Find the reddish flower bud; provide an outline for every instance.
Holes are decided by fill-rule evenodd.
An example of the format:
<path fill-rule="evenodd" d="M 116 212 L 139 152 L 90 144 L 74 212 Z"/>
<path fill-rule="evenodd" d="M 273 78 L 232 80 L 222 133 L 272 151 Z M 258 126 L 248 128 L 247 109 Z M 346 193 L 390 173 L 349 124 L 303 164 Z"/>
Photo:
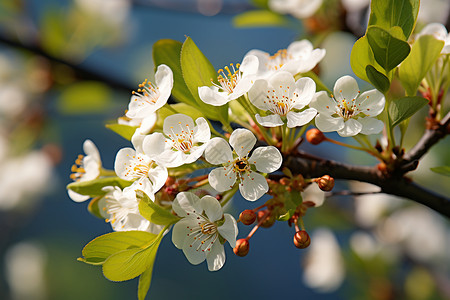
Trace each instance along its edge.
<path fill-rule="evenodd" d="M 280 179 L 279 182 L 281 185 L 288 185 L 290 182 L 289 178 L 285 177 L 284 177 Z"/>
<path fill-rule="evenodd" d="M 311 241 L 309 234 L 305 231 L 304 230 L 300 230 L 295 233 L 294 238 L 293 240 L 296 247 L 300 249 L 302 249 L 306 248 L 310 245 Z"/>
<path fill-rule="evenodd" d="M 325 135 L 319 130 L 314 128 L 307 131 L 306 136 L 307 141 L 312 144 L 314 145 L 318 145 L 319 144 L 326 139 Z"/>
<path fill-rule="evenodd" d="M 254 223 L 257 217 L 255 212 L 252 210 L 247 209 L 247 210 L 242 211 L 239 217 L 239 220 L 245 225 L 250 225 Z"/>
<path fill-rule="evenodd" d="M 274 224 L 276 220 L 275 221 L 275 216 L 273 216 L 270 212 L 269 214 L 260 226 L 265 228 L 269 228 L 270 227 Z M 259 222 L 266 214 L 267 210 L 262 210 L 264 211 L 258 211 L 257 217 L 258 221 Z"/>
<path fill-rule="evenodd" d="M 247 239 L 240 239 L 236 241 L 236 245 L 233 250 L 233 251 L 237 256 L 241 256 L 242 257 L 247 255 L 249 251 L 249 243 Z"/>
<path fill-rule="evenodd" d="M 325 175 L 323 176 L 317 180 L 317 183 L 319 187 L 322 191 L 330 191 L 333 189 L 334 185 L 334 178 L 328 175 Z"/>

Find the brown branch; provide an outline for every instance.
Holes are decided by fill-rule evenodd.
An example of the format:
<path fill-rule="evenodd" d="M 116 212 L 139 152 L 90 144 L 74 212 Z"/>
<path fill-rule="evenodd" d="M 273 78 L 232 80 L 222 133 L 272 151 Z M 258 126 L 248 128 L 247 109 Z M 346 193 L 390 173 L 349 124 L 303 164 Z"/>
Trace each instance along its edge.
<path fill-rule="evenodd" d="M 392 176 L 388 177 L 384 175 L 375 167 L 349 165 L 330 160 L 311 160 L 311 157 L 305 158 L 300 154 L 296 156 L 289 156 L 285 158 L 284 166 L 289 168 L 293 173 L 300 174 L 309 178 L 319 177 L 323 175 L 327 174 L 336 179 L 340 179 L 353 180 L 370 183 L 379 186 L 382 192 L 388 194 L 406 198 L 422 204 L 431 208 L 445 216 L 450 218 L 450 198 L 438 194 L 432 191 L 426 189 L 416 184 L 407 178 L 400 176 Z"/>

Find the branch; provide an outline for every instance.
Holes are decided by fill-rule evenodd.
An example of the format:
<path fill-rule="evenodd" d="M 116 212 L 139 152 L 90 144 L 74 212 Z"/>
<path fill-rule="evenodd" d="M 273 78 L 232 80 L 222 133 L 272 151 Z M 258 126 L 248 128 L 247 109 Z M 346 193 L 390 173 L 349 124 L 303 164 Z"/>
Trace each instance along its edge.
<path fill-rule="evenodd" d="M 336 179 L 340 179 L 353 180 L 370 183 L 379 186 L 384 193 L 406 198 L 424 205 L 436 211 L 449 218 L 450 218 L 450 198 L 445 197 L 434 192 L 426 189 L 416 184 L 407 178 L 399 176 L 385 176 L 375 167 L 349 165 L 330 160 L 304 158 L 302 152 L 295 156 L 287 156 L 283 166 L 288 168 L 293 172 L 310 178 L 319 177 L 327 174 Z"/>

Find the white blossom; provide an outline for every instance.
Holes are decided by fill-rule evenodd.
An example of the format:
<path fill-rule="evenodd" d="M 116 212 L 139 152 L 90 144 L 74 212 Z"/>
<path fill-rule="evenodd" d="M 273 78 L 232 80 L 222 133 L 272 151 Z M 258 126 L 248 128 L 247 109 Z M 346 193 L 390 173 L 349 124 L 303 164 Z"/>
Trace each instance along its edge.
<path fill-rule="evenodd" d="M 272 146 L 262 147 L 256 148 L 249 158 L 249 154 L 256 142 L 255 136 L 248 129 L 235 129 L 231 135 L 228 143 L 223 138 L 212 138 L 205 151 L 205 158 L 209 163 L 222 166 L 211 171 L 208 177 L 210 185 L 219 192 L 223 192 L 232 188 L 238 178 L 239 180 L 239 189 L 241 194 L 246 200 L 253 201 L 257 200 L 268 191 L 268 185 L 265 177 L 257 172 L 270 173 L 275 171 L 280 168 L 282 161 L 282 157 L 278 149 Z M 234 150 L 233 152 L 228 144 L 232 145 Z"/>
<path fill-rule="evenodd" d="M 315 83 L 311 78 L 305 77 L 296 81 L 291 73 L 283 71 L 279 71 L 274 74 L 268 80 L 264 79 L 257 80 L 252 88 L 249 92 L 250 101 L 261 110 L 270 112 L 267 116 L 256 115 L 256 119 L 262 126 L 269 127 L 274 127 L 282 125 L 286 122 L 282 119 L 287 119 L 287 127 L 291 128 L 304 125 L 310 122 L 317 115 L 317 110 L 313 108 L 308 108 L 300 112 L 293 111 L 300 110 L 310 103 L 315 93 L 316 87 Z"/>
<path fill-rule="evenodd" d="M 187 192 L 182 192 L 177 195 L 172 207 L 175 213 L 183 219 L 174 225 L 172 235 L 172 241 L 177 248 L 181 249 L 190 263 L 196 265 L 206 260 L 210 271 L 215 271 L 220 269 L 225 263 L 225 253 L 223 244 L 225 239 L 234 248 L 236 244 L 236 239 L 238 232 L 236 220 L 230 214 L 223 214 L 223 210 L 217 199 L 208 195 L 200 199 L 195 194 Z"/>
<path fill-rule="evenodd" d="M 270 9 L 277 12 L 284 14 L 290 14 L 297 18 L 301 19 L 310 17 L 315 14 L 317 10 L 321 7 L 323 0 L 269 0 L 268 3 Z"/>
<path fill-rule="evenodd" d="M 324 90 L 316 93 L 310 105 L 319 112 L 315 119 L 315 123 L 318 129 L 324 132 L 336 131 L 339 135 L 344 137 L 353 136 L 361 133 L 366 135 L 379 133 L 384 128 L 384 122 L 374 118 L 384 110 L 385 102 L 384 94 L 375 89 L 361 93 L 355 79 L 349 76 L 343 76 L 336 81 L 334 88 L 334 94 L 331 99 Z"/>

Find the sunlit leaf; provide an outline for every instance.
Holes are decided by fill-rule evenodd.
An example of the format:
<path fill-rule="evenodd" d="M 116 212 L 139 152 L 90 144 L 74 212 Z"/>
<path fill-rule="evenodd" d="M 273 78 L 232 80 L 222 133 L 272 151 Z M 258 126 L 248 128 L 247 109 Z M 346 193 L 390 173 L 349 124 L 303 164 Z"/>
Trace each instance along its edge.
<path fill-rule="evenodd" d="M 298 206 L 302 204 L 302 197 L 300 192 L 296 191 L 290 191 L 292 192 L 285 193 L 284 196 L 284 209 L 286 212 L 277 219 L 281 221 L 286 221 L 290 219 L 295 212 Z"/>
<path fill-rule="evenodd" d="M 430 168 L 430 170 L 436 173 L 441 174 L 446 176 L 450 176 L 450 166 L 438 166 L 440 167 L 436 167 Z"/>
<path fill-rule="evenodd" d="M 429 101 L 421 97 L 407 97 L 396 99 L 392 101 L 389 107 L 389 114 L 391 121 L 391 126 L 393 127 L 397 125 L 401 122 L 409 118 L 427 104 Z"/>
<path fill-rule="evenodd" d="M 181 219 L 174 215 L 173 215 L 170 210 L 165 209 L 161 207 L 155 203 L 141 190 L 136 190 L 136 196 L 139 200 L 139 211 L 141 215 L 152 223 L 160 225 L 165 225 L 172 224 Z"/>
<path fill-rule="evenodd" d="M 101 196 L 107 193 L 101 189 L 104 187 L 109 186 L 117 186 L 123 189 L 131 184 L 132 182 L 121 179 L 118 177 L 106 177 L 87 181 L 77 181 L 67 185 L 67 188 L 79 194 L 83 195 L 87 195 L 92 197 L 97 196 Z"/>
<path fill-rule="evenodd" d="M 367 77 L 366 68 L 369 65 L 373 66 L 378 72 L 383 73 L 384 71 L 382 67 L 376 62 L 374 56 L 370 47 L 366 36 L 363 36 L 355 42 L 352 49 L 350 59 L 351 66 L 354 73 L 360 78 L 368 82 L 370 82 L 369 78 Z"/>
<path fill-rule="evenodd" d="M 373 66 L 369 65 L 366 68 L 366 74 L 370 81 L 374 86 L 376 88 L 384 94 L 388 90 L 390 86 L 390 82 L 388 78 L 383 74 L 377 71 Z"/>
<path fill-rule="evenodd" d="M 177 103 L 175 104 L 171 104 L 170 107 L 174 109 L 172 110 L 168 108 L 164 107 L 163 107 L 157 111 L 158 117 L 157 122 L 157 126 L 162 128 L 165 118 L 173 114 L 177 113 L 181 113 L 186 115 L 190 117 L 195 121 L 196 119 L 200 117 L 204 117 L 204 116 L 199 110 L 192 106 L 185 103 Z"/>
<path fill-rule="evenodd" d="M 110 106 L 112 95 L 110 89 L 105 85 L 103 83 L 91 81 L 86 81 L 84 82 L 80 82 L 70 85 L 62 91 L 61 95 L 58 102 L 58 110 L 63 114 L 75 114 L 98 113 L 104 113 Z"/>
<path fill-rule="evenodd" d="M 121 136 L 126 139 L 130 141 L 137 128 L 138 127 L 121 124 L 114 123 L 116 124 L 106 124 L 105 127 L 113 131 Z"/>
<path fill-rule="evenodd" d="M 152 277 L 153 267 L 153 263 L 148 269 L 141 274 L 139 278 L 138 289 L 138 300 L 144 300 L 150 287 Z"/>

